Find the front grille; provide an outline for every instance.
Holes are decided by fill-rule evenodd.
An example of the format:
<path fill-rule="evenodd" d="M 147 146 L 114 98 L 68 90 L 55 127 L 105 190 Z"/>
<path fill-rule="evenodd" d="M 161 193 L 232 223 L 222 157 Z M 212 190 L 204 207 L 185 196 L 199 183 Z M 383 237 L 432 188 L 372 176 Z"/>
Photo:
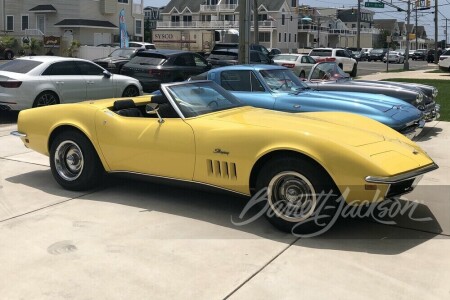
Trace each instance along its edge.
<path fill-rule="evenodd" d="M 410 192 L 415 188 L 411 185 L 413 185 L 415 178 L 411 179 L 392 184 L 390 186 L 386 196 L 388 198 L 401 195 Z"/>
<path fill-rule="evenodd" d="M 215 160 L 209 160 L 208 158 L 207 163 L 207 172 L 209 176 L 227 179 L 235 180 L 237 179 L 237 175 L 236 164 L 232 162 L 221 161 Z"/>
<path fill-rule="evenodd" d="M 0 104 L 0 111 L 10 111 L 11 109 L 9 106 Z"/>

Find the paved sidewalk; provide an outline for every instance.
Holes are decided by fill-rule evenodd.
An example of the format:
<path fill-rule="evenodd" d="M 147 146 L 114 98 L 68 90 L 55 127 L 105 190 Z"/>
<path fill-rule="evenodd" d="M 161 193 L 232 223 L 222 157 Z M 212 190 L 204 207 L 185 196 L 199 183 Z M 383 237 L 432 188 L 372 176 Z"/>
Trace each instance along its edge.
<path fill-rule="evenodd" d="M 430 73 L 431 69 L 427 69 L 423 70 L 412 71 L 396 72 L 391 72 L 389 73 L 383 72 L 357 77 L 357 79 L 366 80 L 384 80 L 394 78 L 400 78 L 423 79 L 431 79 L 446 80 L 450 80 L 450 72 L 446 73 Z"/>

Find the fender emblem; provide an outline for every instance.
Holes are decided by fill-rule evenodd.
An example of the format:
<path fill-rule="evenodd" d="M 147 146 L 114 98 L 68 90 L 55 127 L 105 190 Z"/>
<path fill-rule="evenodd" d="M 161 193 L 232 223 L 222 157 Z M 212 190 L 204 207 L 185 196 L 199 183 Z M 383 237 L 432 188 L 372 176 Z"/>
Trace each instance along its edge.
<path fill-rule="evenodd" d="M 229 154 L 229 152 L 221 150 L 220 148 L 215 148 L 217 149 L 214 149 L 213 153 L 218 154 L 230 155 Z"/>

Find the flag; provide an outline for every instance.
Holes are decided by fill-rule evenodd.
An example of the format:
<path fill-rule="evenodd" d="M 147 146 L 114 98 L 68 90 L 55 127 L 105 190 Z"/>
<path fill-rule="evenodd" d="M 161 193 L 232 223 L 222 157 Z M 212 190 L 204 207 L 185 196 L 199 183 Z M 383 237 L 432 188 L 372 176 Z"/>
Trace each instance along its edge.
<path fill-rule="evenodd" d="M 121 48 L 130 46 L 129 45 L 129 40 L 127 32 L 126 24 L 125 19 L 125 11 L 126 10 L 122 9 L 119 14 L 119 21 L 120 39 L 120 46 Z"/>

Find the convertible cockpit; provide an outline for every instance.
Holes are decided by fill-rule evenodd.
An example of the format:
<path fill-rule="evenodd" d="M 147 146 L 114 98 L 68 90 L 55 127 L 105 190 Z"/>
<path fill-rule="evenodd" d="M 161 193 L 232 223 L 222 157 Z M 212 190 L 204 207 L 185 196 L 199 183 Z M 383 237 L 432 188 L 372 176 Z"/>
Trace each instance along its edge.
<path fill-rule="evenodd" d="M 131 99 L 115 100 L 112 110 L 120 116 L 129 117 L 141 117 L 152 118 L 156 117 L 155 114 L 150 114 L 146 113 L 146 104 L 138 105 Z M 151 98 L 151 103 L 158 104 L 158 111 L 159 115 L 163 118 L 178 118 L 180 117 L 175 110 L 165 95 L 161 94 L 162 95 L 153 95 Z"/>

